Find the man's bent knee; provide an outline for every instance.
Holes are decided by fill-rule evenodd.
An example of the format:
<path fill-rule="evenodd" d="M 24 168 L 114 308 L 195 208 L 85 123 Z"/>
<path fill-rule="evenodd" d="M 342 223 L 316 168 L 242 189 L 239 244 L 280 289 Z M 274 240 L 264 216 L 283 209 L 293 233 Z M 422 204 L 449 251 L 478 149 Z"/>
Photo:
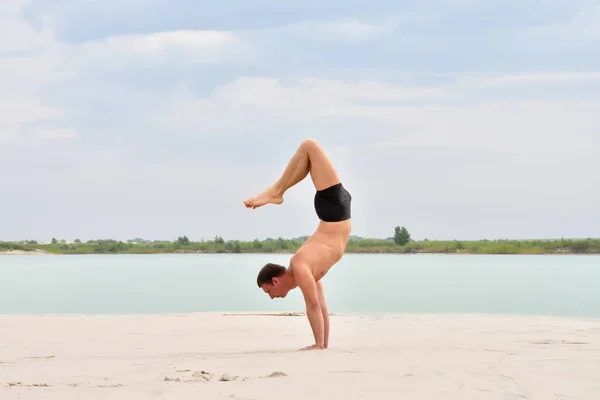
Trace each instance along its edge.
<path fill-rule="evenodd" d="M 302 147 L 305 149 L 310 152 L 312 150 L 319 149 L 321 148 L 320 144 L 317 140 L 312 138 L 308 138 L 308 139 L 303 140 L 300 145 Z"/>

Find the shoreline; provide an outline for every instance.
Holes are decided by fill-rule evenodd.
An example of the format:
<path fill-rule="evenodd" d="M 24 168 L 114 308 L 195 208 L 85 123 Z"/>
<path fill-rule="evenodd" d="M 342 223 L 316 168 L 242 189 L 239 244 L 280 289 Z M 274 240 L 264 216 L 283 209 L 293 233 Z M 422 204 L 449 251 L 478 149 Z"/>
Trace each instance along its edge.
<path fill-rule="evenodd" d="M 335 398 L 379 400 L 403 397 L 424 400 L 477 398 L 483 400 L 506 398 L 567 398 L 596 399 L 599 393 L 597 356 L 600 349 L 600 319 L 569 317 L 477 314 L 334 314 L 330 317 L 332 329 L 329 349 L 305 352 L 298 349 L 312 343 L 312 335 L 305 314 L 294 312 L 209 312 L 148 315 L 0 315 L 0 334 L 10 337 L 0 347 L 3 374 L 0 378 L 0 399 L 25 399 L 42 398 L 51 400 L 124 398 L 131 400 L 155 398 L 265 399 L 303 400 L 310 396 L 320 400 Z"/>
<path fill-rule="evenodd" d="M 119 255 L 143 255 L 147 256 L 160 255 L 248 255 L 254 254 L 265 255 L 294 255 L 293 251 L 281 252 L 198 252 L 193 251 L 185 252 L 157 252 L 153 253 L 137 252 L 94 252 L 78 253 L 37 251 L 0 251 L 0 256 L 16 256 L 20 255 L 29 256 L 71 256 L 104 255 L 110 256 Z M 503 252 L 449 252 L 433 251 L 403 252 L 362 251 L 358 252 L 350 251 L 344 255 L 393 255 L 410 256 L 427 255 L 486 256 L 492 255 L 507 256 L 521 255 L 524 256 L 560 256 L 564 255 L 589 256 L 600 256 L 600 252 L 556 252 L 534 253 L 525 252 L 521 253 Z"/>
<path fill-rule="evenodd" d="M 227 317 L 261 317 L 284 318 L 298 318 L 308 321 L 305 311 L 290 310 L 286 311 L 259 311 L 231 311 L 224 310 L 218 311 L 171 312 L 121 313 L 0 313 L 0 319 L 5 318 L 60 318 L 68 319 L 73 318 L 122 319 L 139 318 L 143 319 L 172 318 L 199 318 L 208 317 L 212 318 Z M 540 320 L 600 322 L 600 316 L 580 316 L 556 314 L 530 314 L 508 313 L 473 312 L 407 312 L 369 311 L 367 312 L 329 312 L 330 318 L 398 318 L 451 319 L 455 318 L 464 319 L 501 319 L 505 318 L 517 320 Z"/>

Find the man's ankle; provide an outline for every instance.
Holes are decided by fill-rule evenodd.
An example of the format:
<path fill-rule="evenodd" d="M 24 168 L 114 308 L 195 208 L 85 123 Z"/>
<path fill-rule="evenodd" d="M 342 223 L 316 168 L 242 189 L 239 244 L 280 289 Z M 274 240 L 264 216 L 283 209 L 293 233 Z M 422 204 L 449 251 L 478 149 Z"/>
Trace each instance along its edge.
<path fill-rule="evenodd" d="M 285 192 L 285 190 L 283 186 L 279 183 L 275 183 L 275 184 L 271 186 L 271 188 L 276 196 L 281 197 L 283 197 L 283 195 Z"/>

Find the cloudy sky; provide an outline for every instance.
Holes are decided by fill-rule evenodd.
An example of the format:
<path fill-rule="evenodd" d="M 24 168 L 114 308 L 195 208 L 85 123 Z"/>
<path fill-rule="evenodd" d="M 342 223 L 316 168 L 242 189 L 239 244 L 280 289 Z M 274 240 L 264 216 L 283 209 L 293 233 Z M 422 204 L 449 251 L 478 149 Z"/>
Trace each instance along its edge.
<path fill-rule="evenodd" d="M 353 196 L 354 235 L 372 237 L 391 237 L 395 225 L 405 225 L 415 239 L 598 237 L 600 221 L 600 8 L 596 0 L 456 0 L 232 1 L 206 2 L 195 0 L 13 0 L 0 2 L 0 240 L 65 238 L 172 239 L 184 234 L 193 240 L 221 237 L 246 240 L 311 234 L 317 223 L 312 204 L 313 188 L 309 179 L 288 192 L 283 205 L 248 211 L 241 202 L 277 179 L 302 138 L 311 137 L 321 141 Z"/>

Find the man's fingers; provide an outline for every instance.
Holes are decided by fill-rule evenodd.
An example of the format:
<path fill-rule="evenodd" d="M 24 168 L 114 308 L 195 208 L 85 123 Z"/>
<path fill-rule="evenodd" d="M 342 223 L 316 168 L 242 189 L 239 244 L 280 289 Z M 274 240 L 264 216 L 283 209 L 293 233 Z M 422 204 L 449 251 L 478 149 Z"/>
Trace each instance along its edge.
<path fill-rule="evenodd" d="M 310 345 L 312 346 L 307 346 L 299 350 L 301 351 L 310 350 L 319 349 L 323 349 L 325 348 L 320 346 L 314 345 Z"/>

